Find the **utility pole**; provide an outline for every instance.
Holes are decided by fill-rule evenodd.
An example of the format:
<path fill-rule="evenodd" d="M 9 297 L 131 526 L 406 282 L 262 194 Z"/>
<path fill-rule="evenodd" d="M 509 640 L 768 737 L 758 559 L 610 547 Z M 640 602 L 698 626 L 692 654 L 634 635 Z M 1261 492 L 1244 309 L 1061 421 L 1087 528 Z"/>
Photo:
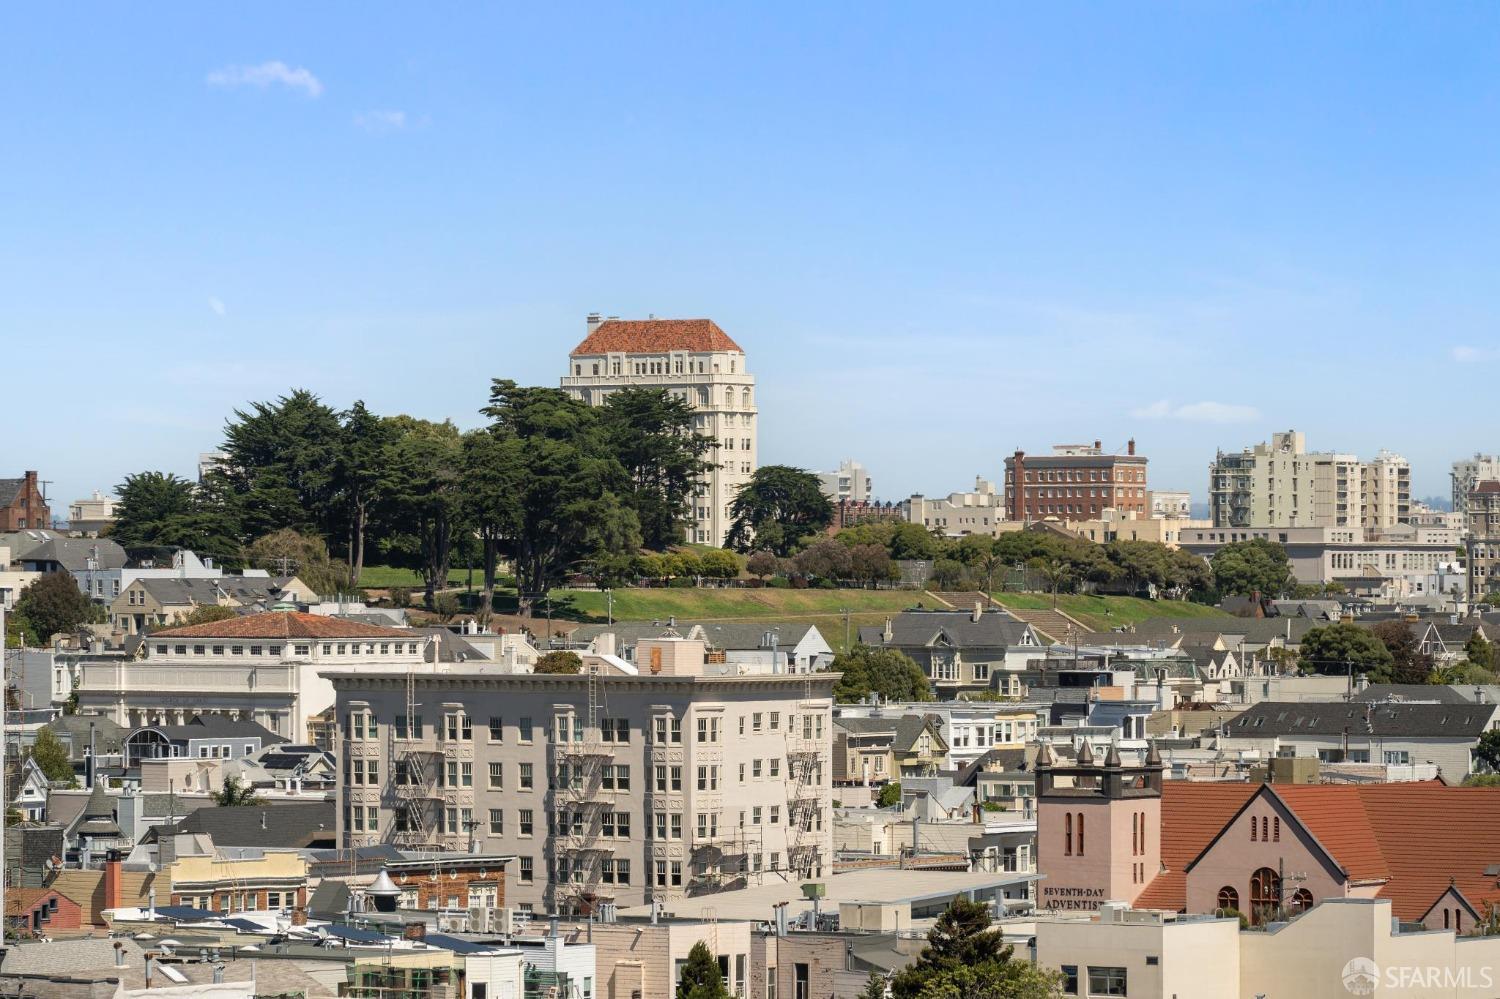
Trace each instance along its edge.
<path fill-rule="evenodd" d="M 847 656 L 851 649 L 851 619 L 850 617 L 851 609 L 847 607 L 841 608 L 844 619 L 844 651 Z"/>

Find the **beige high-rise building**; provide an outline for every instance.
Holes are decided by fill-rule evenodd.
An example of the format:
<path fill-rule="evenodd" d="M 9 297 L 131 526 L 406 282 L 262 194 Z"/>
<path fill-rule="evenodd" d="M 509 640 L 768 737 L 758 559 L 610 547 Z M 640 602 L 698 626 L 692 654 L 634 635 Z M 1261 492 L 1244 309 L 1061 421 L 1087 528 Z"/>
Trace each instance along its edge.
<path fill-rule="evenodd" d="M 691 404 L 696 411 L 694 430 L 716 437 L 718 444 L 706 457 L 717 466 L 704 477 L 690 513 L 687 541 L 722 546 L 733 518 L 729 510 L 740 488 L 747 482 L 757 467 L 758 427 L 754 376 L 748 372 L 744 351 L 710 319 L 669 320 L 665 319 L 627 320 L 588 315 L 588 336 L 570 353 L 567 372 L 560 387 L 590 405 L 601 405 L 610 394 L 624 388 L 664 389 Z"/>
<path fill-rule="evenodd" d="M 678 638 L 646 651 L 641 674 L 575 675 L 505 674 L 486 667 L 417 668 L 404 675 L 341 670 L 327 674 L 336 690 L 341 764 L 339 842 L 347 847 L 387 842 L 407 847 L 517 856 L 507 871 L 506 902 L 540 913 L 580 911 L 596 901 L 630 905 L 749 884 L 831 875 L 831 713 L 834 675 L 749 675 L 704 661 L 703 644 Z"/>
<path fill-rule="evenodd" d="M 1273 434 L 1270 442 L 1261 442 L 1238 453 L 1219 452 L 1210 468 L 1210 519 L 1215 527 L 1350 527 L 1387 528 L 1410 519 L 1410 466 L 1402 456 L 1383 451 L 1367 464 L 1351 453 L 1307 451 L 1304 433 L 1290 430 Z"/>

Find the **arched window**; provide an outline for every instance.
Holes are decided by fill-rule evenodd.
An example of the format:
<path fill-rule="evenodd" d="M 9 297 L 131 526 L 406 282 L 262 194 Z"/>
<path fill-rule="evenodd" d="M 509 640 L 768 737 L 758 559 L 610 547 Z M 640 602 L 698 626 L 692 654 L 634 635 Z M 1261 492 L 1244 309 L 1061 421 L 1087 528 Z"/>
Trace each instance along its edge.
<path fill-rule="evenodd" d="M 1079 856 L 1083 856 L 1085 852 L 1084 839 L 1084 813 L 1077 813 L 1077 852 Z"/>
<path fill-rule="evenodd" d="M 1256 843 L 1258 840 L 1258 821 L 1253 815 L 1250 823 L 1251 841 Z"/>
<path fill-rule="evenodd" d="M 1132 813 L 1132 856 L 1139 855 L 1139 813 Z"/>
<path fill-rule="evenodd" d="M 1451 929 L 1451 923 L 1450 910 L 1447 908 L 1443 908 L 1443 917 L 1444 929 Z"/>
<path fill-rule="evenodd" d="M 1262 841 L 1269 842 L 1268 829 L 1268 818 L 1264 816 L 1261 819 L 1261 837 Z"/>
<path fill-rule="evenodd" d="M 1065 820 L 1064 824 L 1065 830 L 1065 856 L 1072 856 L 1072 813 L 1065 813 Z"/>
<path fill-rule="evenodd" d="M 1273 842 L 1279 842 L 1281 829 L 1279 816 L 1278 817 L 1273 818 Z"/>
<path fill-rule="evenodd" d="M 1140 852 L 1143 857 L 1146 853 L 1146 813 L 1142 812 L 1140 814 L 1141 831 L 1140 838 Z"/>
<path fill-rule="evenodd" d="M 1238 910 L 1239 898 L 1237 890 L 1230 886 L 1224 886 L 1219 891 L 1217 897 L 1217 907 L 1221 910 L 1227 910 L 1231 909 Z"/>
<path fill-rule="evenodd" d="M 1300 888 L 1295 891 L 1290 900 L 1290 908 L 1295 913 L 1299 913 L 1304 912 L 1312 907 L 1314 903 L 1313 897 L 1310 891 L 1305 888 Z"/>
<path fill-rule="evenodd" d="M 1278 874 L 1273 868 L 1263 867 L 1253 873 L 1251 879 L 1251 920 L 1259 924 L 1274 916 L 1280 904 L 1280 879 Z"/>

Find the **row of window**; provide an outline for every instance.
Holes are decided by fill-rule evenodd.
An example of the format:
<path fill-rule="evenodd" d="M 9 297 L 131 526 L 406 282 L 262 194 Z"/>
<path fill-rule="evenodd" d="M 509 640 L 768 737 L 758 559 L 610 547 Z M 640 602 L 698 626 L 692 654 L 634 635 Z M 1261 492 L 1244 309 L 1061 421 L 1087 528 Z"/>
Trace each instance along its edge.
<path fill-rule="evenodd" d="M 159 655 L 188 655 L 190 647 L 194 656 L 214 655 L 221 656 L 228 654 L 232 656 L 248 655 L 253 656 L 269 655 L 280 657 L 284 647 L 279 644 L 207 644 L 155 643 L 155 653 Z M 418 655 L 419 644 L 415 642 L 382 642 L 378 643 L 323 643 L 320 649 L 320 656 L 358 656 L 362 658 L 373 656 Z M 292 651 L 293 656 L 306 657 L 311 655 L 311 644 L 293 644 Z"/>
<path fill-rule="evenodd" d="M 1090 469 L 1025 469 L 1024 482 L 1072 482 L 1076 483 L 1089 482 L 1146 482 L 1146 471 L 1141 468 L 1115 467 L 1111 478 L 1110 470 Z M 1011 483 L 1014 479 L 1013 469 L 1006 469 L 1006 482 Z"/>
<path fill-rule="evenodd" d="M 557 743 L 576 743 L 585 741 L 586 734 L 583 716 L 569 712 L 555 715 L 553 734 Z M 348 738 L 360 741 L 379 739 L 378 723 L 372 711 L 362 709 L 349 712 L 346 733 Z M 738 716 L 738 735 L 782 730 L 782 712 L 770 711 Z M 660 714 L 654 717 L 650 733 L 654 735 L 653 744 L 682 744 L 682 719 L 676 715 Z M 445 713 L 440 736 L 448 742 L 473 740 L 472 719 L 462 711 Z M 605 717 L 599 721 L 599 738 L 604 743 L 629 744 L 631 736 L 630 720 L 622 717 Z M 822 739 L 824 731 L 824 715 L 820 713 L 787 716 L 787 730 L 796 736 L 800 719 L 802 738 Z M 722 715 L 701 713 L 695 718 L 698 744 L 719 744 L 722 740 Z M 393 724 L 395 738 L 421 740 L 424 736 L 424 721 L 422 715 L 397 714 Z M 517 742 L 530 744 L 534 738 L 533 718 L 521 715 L 517 725 Z M 488 742 L 504 742 L 504 720 L 500 715 L 488 718 Z"/>

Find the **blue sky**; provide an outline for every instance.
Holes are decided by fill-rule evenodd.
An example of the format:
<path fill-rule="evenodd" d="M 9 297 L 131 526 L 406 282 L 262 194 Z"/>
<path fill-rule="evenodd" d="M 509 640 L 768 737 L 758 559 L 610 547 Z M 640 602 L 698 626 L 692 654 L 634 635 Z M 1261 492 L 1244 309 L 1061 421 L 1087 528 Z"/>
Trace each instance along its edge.
<path fill-rule="evenodd" d="M 477 425 L 491 377 L 555 384 L 588 313 L 713 317 L 745 347 L 761 385 L 761 460 L 827 468 L 849 455 L 869 465 L 882 497 L 943 493 L 1000 473 L 1003 454 L 1066 440 L 1140 441 L 1155 486 L 1203 492 L 1210 458 L 1295 426 L 1318 448 L 1406 453 L 1418 494 L 1445 493 L 1451 459 L 1498 447 L 1491 385 L 1500 371 L 1495 272 L 1500 231 L 1500 7 L 1476 5 L 1190 5 L 540 5 L 478 9 L 477 5 L 67 5 L 12 14 L 1 37 L 0 310 L 8 402 L 1 475 L 41 469 L 57 506 L 146 467 L 190 473 L 232 407 L 304 386 L 333 402 Z"/>

